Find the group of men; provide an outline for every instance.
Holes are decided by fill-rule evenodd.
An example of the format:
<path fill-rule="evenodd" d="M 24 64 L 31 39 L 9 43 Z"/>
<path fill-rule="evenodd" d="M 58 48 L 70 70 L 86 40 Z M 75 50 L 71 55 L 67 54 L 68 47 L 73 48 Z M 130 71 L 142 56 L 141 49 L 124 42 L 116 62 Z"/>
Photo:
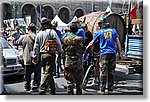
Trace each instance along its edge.
<path fill-rule="evenodd" d="M 58 56 L 59 65 L 61 65 L 61 59 L 60 57 L 62 52 L 64 55 L 64 76 L 67 81 L 67 91 L 68 95 L 73 95 L 74 93 L 74 84 L 76 87 L 76 94 L 81 96 L 82 92 L 82 82 L 84 75 L 84 71 L 82 59 L 82 56 L 85 50 L 91 50 L 91 49 L 97 41 L 99 44 L 99 49 L 101 68 L 100 67 L 101 71 L 100 70 L 101 76 L 100 75 L 101 80 L 100 91 L 101 94 L 105 93 L 107 87 L 106 86 L 108 80 L 108 92 L 109 92 L 113 91 L 114 77 L 114 70 L 116 66 L 115 62 L 117 50 L 116 46 L 117 44 L 119 56 L 121 57 L 122 56 L 121 49 L 121 47 L 118 34 L 116 30 L 114 28 L 110 28 L 106 18 L 102 20 L 98 23 L 101 29 L 93 36 L 87 31 L 87 25 L 82 28 L 81 27 L 81 21 L 78 20 L 70 24 L 70 31 L 63 35 L 63 38 L 59 33 L 50 22 L 50 20 L 44 17 L 39 21 L 41 22 L 42 30 L 40 30 L 38 34 L 35 34 L 36 30 L 35 24 L 31 23 L 28 28 L 28 34 L 21 37 L 16 41 L 17 44 L 21 44 L 23 47 L 23 60 L 25 67 L 26 70 L 25 79 L 26 82 L 24 87 L 26 91 L 32 90 L 31 89 L 31 75 L 34 69 L 36 70 L 35 73 L 34 83 L 37 89 L 39 86 L 39 94 L 41 95 L 45 95 L 47 91 L 48 88 L 51 88 L 51 94 L 56 94 L 55 91 L 55 83 L 53 77 L 53 68 L 55 64 L 56 52 Z M 47 42 L 47 40 L 54 40 L 57 42 L 57 46 L 58 50 L 57 51 L 52 53 L 47 51 L 45 47 Z M 39 73 L 41 71 L 39 71 L 41 67 L 44 67 L 44 74 L 41 83 L 39 78 L 41 77 Z M 57 71 L 58 76 L 59 78 L 59 71 Z M 86 29 L 83 30 L 83 28 L 86 28 Z"/>

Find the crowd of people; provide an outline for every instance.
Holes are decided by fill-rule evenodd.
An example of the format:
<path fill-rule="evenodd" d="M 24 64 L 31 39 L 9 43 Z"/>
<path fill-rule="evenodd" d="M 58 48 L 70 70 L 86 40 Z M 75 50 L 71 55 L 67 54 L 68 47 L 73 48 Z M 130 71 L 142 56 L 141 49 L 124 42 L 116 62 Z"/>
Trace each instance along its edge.
<path fill-rule="evenodd" d="M 13 45 L 17 46 L 21 45 L 23 50 L 23 59 L 22 63 L 25 69 L 25 73 L 24 82 L 25 80 L 24 89 L 26 91 L 38 91 L 40 95 L 45 95 L 49 88 L 51 94 L 54 95 L 56 94 L 55 89 L 56 91 L 54 78 L 60 78 L 60 71 L 62 71 L 67 82 L 67 91 L 68 95 L 73 95 L 74 93 L 73 89 L 76 85 L 76 94 L 81 96 L 82 92 L 82 81 L 86 70 L 83 66 L 83 55 L 85 51 L 90 50 L 94 51 L 95 48 L 100 56 L 100 58 L 97 58 L 95 73 L 93 83 L 100 73 L 100 94 L 105 94 L 106 88 L 106 81 L 108 81 L 108 93 L 111 93 L 113 91 L 114 77 L 114 70 L 116 66 L 115 61 L 116 57 L 116 53 L 120 53 L 119 54 L 120 58 L 122 57 L 121 47 L 119 39 L 119 36 L 117 32 L 114 28 L 110 28 L 106 18 L 105 18 L 98 22 L 100 28 L 94 36 L 92 34 L 88 29 L 87 25 L 79 20 L 75 21 L 70 24 L 69 29 L 66 29 L 63 35 L 61 31 L 57 29 L 58 22 L 52 22 L 44 16 L 40 21 L 42 30 L 41 28 L 37 33 L 36 29 L 36 25 L 34 23 L 30 23 L 27 29 L 29 33 L 23 34 L 20 30 L 19 26 L 16 26 L 16 31 L 12 35 L 13 42 L 12 40 Z M 2 35 L 7 41 L 10 36 L 6 30 L 6 28 L 4 28 Z M 31 84 L 31 76 L 34 72 L 34 80 Z M 43 77 L 41 80 L 41 67 L 43 70 Z M 118 48 L 118 52 L 117 51 L 116 44 Z"/>

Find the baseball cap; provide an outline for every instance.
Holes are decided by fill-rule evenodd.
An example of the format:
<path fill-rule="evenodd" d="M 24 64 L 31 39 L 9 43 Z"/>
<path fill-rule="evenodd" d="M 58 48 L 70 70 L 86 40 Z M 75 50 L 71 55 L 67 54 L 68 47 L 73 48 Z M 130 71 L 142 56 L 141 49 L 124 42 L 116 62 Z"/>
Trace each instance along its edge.
<path fill-rule="evenodd" d="M 40 21 L 41 23 L 41 24 L 50 22 L 50 20 L 48 18 L 44 17 L 42 17 Z"/>

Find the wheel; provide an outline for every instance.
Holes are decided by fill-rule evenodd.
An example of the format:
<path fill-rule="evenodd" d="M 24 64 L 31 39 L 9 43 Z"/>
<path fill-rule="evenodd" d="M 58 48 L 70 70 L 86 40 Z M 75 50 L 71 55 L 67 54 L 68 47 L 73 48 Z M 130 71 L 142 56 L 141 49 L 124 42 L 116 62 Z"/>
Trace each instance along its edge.
<path fill-rule="evenodd" d="M 90 75 L 91 70 L 93 67 L 93 65 L 90 65 L 85 74 L 82 82 L 82 87 L 85 91 L 85 88 L 88 82 L 88 79 Z"/>
<path fill-rule="evenodd" d="M 101 90 L 101 85 L 102 87 L 101 83 L 102 85 L 101 80 L 102 72 L 100 70 L 99 79 L 98 77 L 99 83 L 99 90 Z"/>

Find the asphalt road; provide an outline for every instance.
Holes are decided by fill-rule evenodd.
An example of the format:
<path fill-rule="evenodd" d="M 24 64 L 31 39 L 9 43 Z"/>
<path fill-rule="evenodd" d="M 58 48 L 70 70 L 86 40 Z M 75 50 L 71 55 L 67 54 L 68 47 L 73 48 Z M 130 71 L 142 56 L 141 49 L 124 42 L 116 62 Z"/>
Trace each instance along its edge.
<path fill-rule="evenodd" d="M 143 75 L 138 73 L 130 74 L 127 73 L 127 69 L 123 68 L 117 68 L 115 72 L 116 77 L 115 79 L 114 90 L 112 95 L 143 95 Z M 9 95 L 38 95 L 38 92 L 28 92 L 24 91 L 23 87 L 24 85 L 24 80 L 23 82 L 22 77 L 15 76 L 13 77 L 5 78 L 5 86 L 8 91 L 8 92 L 12 93 Z M 67 95 L 67 91 L 65 87 L 63 86 L 67 86 L 66 81 L 63 76 L 63 73 L 61 73 L 60 78 L 55 78 L 56 95 Z M 99 92 L 99 86 L 97 85 L 91 86 L 92 80 L 90 80 L 87 85 L 86 88 L 86 90 L 83 90 L 83 95 L 99 95 L 98 90 Z M 47 92 L 47 95 L 49 95 L 49 92 Z M 74 90 L 75 92 L 75 89 Z"/>

